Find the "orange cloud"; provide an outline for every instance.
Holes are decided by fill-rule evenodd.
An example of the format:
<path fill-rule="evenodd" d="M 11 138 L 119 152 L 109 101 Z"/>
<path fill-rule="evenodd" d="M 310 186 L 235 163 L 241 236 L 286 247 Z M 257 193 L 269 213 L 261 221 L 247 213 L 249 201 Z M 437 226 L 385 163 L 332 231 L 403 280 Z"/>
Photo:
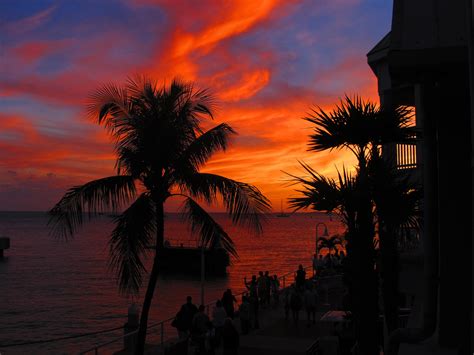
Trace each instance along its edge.
<path fill-rule="evenodd" d="M 135 0 L 127 11 L 156 5 L 163 16 L 163 26 L 150 22 L 143 38 L 121 25 L 82 38 L 71 36 L 75 40 L 59 40 L 38 36 L 16 42 L 12 41 L 6 51 L 8 71 L 0 80 L 0 95 L 12 100 L 28 101 L 73 112 L 48 123 L 33 115 L 31 108 L 16 107 L 8 111 L 16 114 L 0 114 L 0 172 L 13 171 L 25 181 L 30 178 L 45 188 L 66 187 L 113 173 L 114 162 L 113 147 L 104 130 L 77 116 L 89 93 L 103 83 L 112 81 L 122 84 L 127 75 L 144 72 L 159 80 L 168 80 L 175 76 L 195 81 L 197 86 L 210 88 L 220 102 L 215 122 L 207 122 L 206 126 L 226 121 L 239 132 L 227 152 L 216 155 L 204 170 L 255 184 L 270 198 L 279 210 L 280 200 L 295 195 L 294 186 L 289 186 L 286 172 L 298 175 L 304 174 L 297 160 L 306 162 L 325 175 L 336 176 L 335 167 L 352 166 L 354 158 L 346 151 L 315 153 L 307 151 L 307 141 L 313 127 L 302 119 L 314 104 L 330 110 L 342 95 L 355 93 L 377 101 L 376 81 L 365 62 L 365 57 L 347 47 L 345 37 L 331 28 L 331 41 L 325 42 L 326 31 L 320 33 L 307 26 L 298 27 L 293 18 L 285 19 L 294 11 L 306 16 L 306 10 L 318 13 L 318 6 L 310 1 L 246 0 L 227 1 L 203 0 L 199 6 L 191 6 L 188 0 Z M 55 7 L 50 7 L 32 16 L 6 25 L 12 35 L 18 25 L 23 23 L 25 31 L 42 28 L 54 16 Z M 318 52 L 318 45 L 330 47 L 333 41 L 341 41 L 342 54 L 334 50 L 332 62 L 326 58 L 326 52 Z M 320 6 L 328 13 L 348 4 L 357 4 L 358 0 L 336 0 Z M 60 56 L 61 70 L 46 60 L 52 54 Z M 13 184 L 13 174 L 0 174 L 0 183 Z M 42 65 L 47 63 L 45 72 L 41 72 Z M 55 178 L 44 178 L 53 172 Z"/>
<path fill-rule="evenodd" d="M 223 101 L 239 101 L 251 97 L 267 85 L 270 79 L 270 72 L 264 69 L 244 74 L 241 80 L 236 84 L 228 88 L 224 91 L 218 93 L 218 97 Z"/>

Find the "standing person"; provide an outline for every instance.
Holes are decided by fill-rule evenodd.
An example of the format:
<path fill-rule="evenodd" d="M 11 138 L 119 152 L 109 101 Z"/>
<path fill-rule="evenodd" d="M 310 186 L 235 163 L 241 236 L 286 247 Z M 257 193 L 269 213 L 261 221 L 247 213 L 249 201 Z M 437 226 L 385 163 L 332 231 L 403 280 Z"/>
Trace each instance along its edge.
<path fill-rule="evenodd" d="M 180 310 L 176 316 L 176 326 L 178 333 L 179 339 L 184 340 L 189 336 L 191 329 L 194 315 L 198 312 L 198 308 L 192 303 L 192 296 L 187 296 L 186 303 L 182 305 Z"/>
<path fill-rule="evenodd" d="M 215 349 L 217 348 L 219 344 L 217 343 L 216 334 L 216 330 L 211 321 L 206 324 L 208 329 L 205 335 L 205 354 L 208 355 L 215 355 Z"/>
<path fill-rule="evenodd" d="M 226 318 L 223 330 L 223 355 L 238 355 L 238 350 L 240 343 L 239 334 L 234 325 L 232 319 Z"/>
<path fill-rule="evenodd" d="M 199 350 L 203 353 L 205 349 L 206 334 L 208 330 L 208 323 L 210 322 L 209 317 L 205 313 L 205 309 L 204 305 L 200 305 L 197 312 L 194 316 L 192 321 L 191 334 L 191 338 L 198 346 Z"/>
<path fill-rule="evenodd" d="M 285 321 L 288 321 L 289 316 L 290 304 L 290 288 L 285 288 L 283 292 L 283 302 L 285 314 Z"/>
<path fill-rule="evenodd" d="M 304 289 L 306 277 L 306 273 L 304 270 L 302 265 L 300 264 L 296 273 L 295 282 L 296 280 L 296 288 L 301 291 L 305 290 Z"/>
<path fill-rule="evenodd" d="M 319 255 L 317 265 L 317 276 L 321 276 L 323 270 L 325 266 L 325 260 L 324 262 L 323 257 L 320 253 Z"/>
<path fill-rule="evenodd" d="M 234 302 L 238 302 L 237 301 L 235 297 L 232 293 L 231 289 L 227 289 L 224 293 L 221 301 L 224 308 L 227 314 L 227 316 L 233 319 L 234 315 Z"/>
<path fill-rule="evenodd" d="M 251 308 L 248 297 L 244 294 L 242 297 L 242 302 L 239 308 L 239 314 L 242 334 L 248 334 L 250 326 L 251 314 Z"/>
<path fill-rule="evenodd" d="M 312 261 L 313 275 L 317 275 L 319 266 L 318 264 L 318 260 L 316 252 L 313 256 Z"/>
<path fill-rule="evenodd" d="M 264 276 L 263 271 L 259 271 L 259 276 L 257 279 L 257 283 L 258 297 L 261 305 L 263 306 L 265 302 L 266 290 L 266 281 Z"/>
<path fill-rule="evenodd" d="M 265 296 L 264 294 L 265 302 L 266 304 L 270 305 L 270 301 L 271 299 L 270 294 L 271 296 L 271 289 L 272 279 L 270 275 L 269 276 L 269 271 L 265 271 L 264 277 L 265 285 Z"/>
<path fill-rule="evenodd" d="M 311 315 L 312 317 L 312 323 L 315 324 L 316 309 L 317 303 L 317 294 L 313 285 L 309 285 L 306 289 L 303 296 L 305 309 L 306 310 L 307 318 L 307 326 L 309 327 L 311 323 Z"/>
<path fill-rule="evenodd" d="M 338 249 L 337 248 L 333 257 L 333 265 L 336 271 L 338 271 L 340 267 L 341 260 Z"/>
<path fill-rule="evenodd" d="M 330 270 L 332 269 L 333 265 L 332 259 L 332 255 L 330 253 L 326 254 L 326 255 L 324 259 L 325 261 L 325 267 Z"/>
<path fill-rule="evenodd" d="M 223 307 L 221 300 L 217 300 L 215 308 L 213 309 L 212 316 L 212 324 L 214 328 L 215 336 L 215 341 L 217 347 L 220 344 L 223 326 L 224 326 L 225 318 L 227 317 L 227 313 Z"/>
<path fill-rule="evenodd" d="M 302 307 L 302 300 L 299 289 L 293 287 L 290 293 L 290 307 L 292 311 L 292 316 L 296 327 L 298 327 L 299 317 L 299 313 Z"/>
<path fill-rule="evenodd" d="M 257 282 L 256 275 L 253 275 L 251 281 L 249 282 L 248 283 L 245 276 L 244 279 L 244 283 L 246 287 L 249 292 L 249 297 L 252 298 L 256 298 L 258 297 L 257 292 Z"/>
<path fill-rule="evenodd" d="M 279 291 L 280 283 L 276 274 L 275 274 L 271 280 L 272 297 L 273 297 L 275 307 L 278 307 L 279 303 L 279 295 L 280 289 Z"/>
<path fill-rule="evenodd" d="M 244 283 L 246 287 L 249 291 L 249 301 L 251 313 L 251 319 L 253 322 L 255 330 L 259 328 L 259 323 L 258 316 L 259 306 L 257 286 L 257 280 L 256 275 L 253 275 L 251 281 L 247 282 L 246 278 L 244 276 Z"/>

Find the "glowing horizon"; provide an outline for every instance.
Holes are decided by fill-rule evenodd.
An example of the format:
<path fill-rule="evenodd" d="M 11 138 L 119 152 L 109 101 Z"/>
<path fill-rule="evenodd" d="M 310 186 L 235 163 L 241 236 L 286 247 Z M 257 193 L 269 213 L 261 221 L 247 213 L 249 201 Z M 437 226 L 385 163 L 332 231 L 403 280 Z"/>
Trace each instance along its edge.
<path fill-rule="evenodd" d="M 306 162 L 323 174 L 335 175 L 335 167 L 352 166 L 353 158 L 347 152 L 313 153 L 306 150 L 311 125 L 301 119 L 315 104 L 329 110 L 344 94 L 355 94 L 377 101 L 376 81 L 367 64 L 365 55 L 389 29 L 392 4 L 381 4 L 374 0 L 334 0 L 321 5 L 308 1 L 229 1 L 205 0 L 197 7 L 190 1 L 146 0 L 101 2 L 87 1 L 58 2 L 49 0 L 18 7 L 13 0 L 2 3 L 2 69 L 0 77 L 0 210 L 46 210 L 52 207 L 69 187 L 114 174 L 113 147 L 104 129 L 85 119 L 84 104 L 88 95 L 103 83 L 112 82 L 123 84 L 127 76 L 142 72 L 161 82 L 168 82 L 175 76 L 195 82 L 198 87 L 211 89 L 220 102 L 215 124 L 227 121 L 238 133 L 227 152 L 217 154 L 203 170 L 254 184 L 272 201 L 275 211 L 279 211 L 281 200 L 295 195 L 294 187 L 288 186 L 286 173 L 303 174 L 297 160 Z M 174 211 L 177 204 L 170 203 L 167 210 Z"/>

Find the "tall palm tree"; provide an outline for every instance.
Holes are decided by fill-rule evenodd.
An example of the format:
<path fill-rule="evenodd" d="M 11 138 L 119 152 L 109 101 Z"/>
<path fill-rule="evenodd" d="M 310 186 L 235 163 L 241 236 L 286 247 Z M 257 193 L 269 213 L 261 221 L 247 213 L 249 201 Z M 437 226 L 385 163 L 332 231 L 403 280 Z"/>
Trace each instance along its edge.
<path fill-rule="evenodd" d="M 164 204 L 169 198 L 177 196 L 183 200 L 182 211 L 193 232 L 199 233 L 203 246 L 213 245 L 217 240 L 230 253 L 235 254 L 233 242 L 226 232 L 201 206 L 199 202 L 214 203 L 220 198 L 233 223 L 242 224 L 259 233 L 262 227 L 261 217 L 270 210 L 270 203 L 255 186 L 210 173 L 200 173 L 200 169 L 215 152 L 227 149 L 230 135 L 236 133 L 229 125 L 222 123 L 206 131 L 202 127 L 203 118 L 213 118 L 214 100 L 208 90 L 196 90 L 192 84 L 175 79 L 167 86 L 160 87 L 146 76 L 128 80 L 124 86 L 105 85 L 93 93 L 88 107 L 89 115 L 108 130 L 115 142 L 116 162 L 116 175 L 96 180 L 71 188 L 53 208 L 50 212 L 50 222 L 54 235 L 70 237 L 84 221 L 84 217 L 92 217 L 106 211 L 117 210 L 126 207 L 114 221 L 116 225 L 109 240 L 110 266 L 116 272 L 120 291 L 125 294 L 138 294 L 146 271 L 143 260 L 148 246 L 154 245 L 153 262 L 142 308 L 137 343 L 136 354 L 143 354 L 149 312 L 159 272 L 159 253 L 164 243 Z"/>
<path fill-rule="evenodd" d="M 421 212 L 420 203 L 422 196 L 422 190 L 411 181 L 410 176 L 402 173 L 394 168 L 394 164 L 378 156 L 373 156 L 369 163 L 369 171 L 376 216 L 378 223 L 378 232 L 380 243 L 382 292 L 385 320 L 389 334 L 398 328 L 398 283 L 399 255 L 397 246 L 399 237 L 405 229 L 412 229 L 417 231 L 421 230 Z"/>
<path fill-rule="evenodd" d="M 370 355 L 378 353 L 377 344 L 373 341 L 374 335 L 380 333 L 377 328 L 378 312 L 377 306 L 378 295 L 377 276 L 374 269 L 375 259 L 374 239 L 375 235 L 375 219 L 368 167 L 368 163 L 371 157 L 380 155 L 380 151 L 383 144 L 396 141 L 402 141 L 409 137 L 412 133 L 408 126 L 411 118 L 411 111 L 404 107 L 389 108 L 379 107 L 373 103 L 364 101 L 358 97 L 352 98 L 346 96 L 335 109 L 330 112 L 326 112 L 317 106 L 305 120 L 315 125 L 314 130 L 310 137 L 309 150 L 317 152 L 329 150 L 346 148 L 353 152 L 358 161 L 353 205 L 355 206 L 354 223 L 349 234 L 348 254 L 353 270 L 352 283 L 358 287 L 352 287 L 354 303 L 354 309 L 358 342 L 361 353 Z"/>

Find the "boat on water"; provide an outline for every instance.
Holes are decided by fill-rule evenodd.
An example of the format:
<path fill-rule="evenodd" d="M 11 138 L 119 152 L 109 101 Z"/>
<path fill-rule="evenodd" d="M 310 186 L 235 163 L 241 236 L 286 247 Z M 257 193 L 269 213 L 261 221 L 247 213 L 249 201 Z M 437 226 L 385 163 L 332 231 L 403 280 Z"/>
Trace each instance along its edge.
<path fill-rule="evenodd" d="M 160 269 L 168 273 L 172 273 L 174 272 L 188 274 L 200 274 L 201 270 L 201 253 L 204 252 L 205 271 L 207 275 L 220 276 L 225 276 L 227 273 L 227 268 L 230 264 L 230 255 L 222 248 L 205 248 L 203 252 L 201 248 L 183 247 L 175 247 L 169 246 L 160 250 L 158 254 L 160 262 Z"/>
<path fill-rule="evenodd" d="M 215 246 L 207 247 L 203 249 L 199 246 L 188 243 L 186 245 L 178 240 L 166 239 L 164 247 L 159 250 L 158 255 L 160 263 L 160 269 L 167 274 L 178 273 L 182 274 L 199 275 L 201 271 L 201 257 L 204 253 L 204 267 L 206 275 L 219 276 L 225 276 L 227 273 L 227 268 L 231 263 L 230 256 L 228 252 L 217 244 Z M 148 249 L 154 249 L 154 246 L 149 246 Z"/>
<path fill-rule="evenodd" d="M 283 203 L 281 199 L 281 208 L 280 213 L 276 214 L 276 217 L 288 217 L 291 215 L 289 214 L 284 212 L 283 207 Z"/>

